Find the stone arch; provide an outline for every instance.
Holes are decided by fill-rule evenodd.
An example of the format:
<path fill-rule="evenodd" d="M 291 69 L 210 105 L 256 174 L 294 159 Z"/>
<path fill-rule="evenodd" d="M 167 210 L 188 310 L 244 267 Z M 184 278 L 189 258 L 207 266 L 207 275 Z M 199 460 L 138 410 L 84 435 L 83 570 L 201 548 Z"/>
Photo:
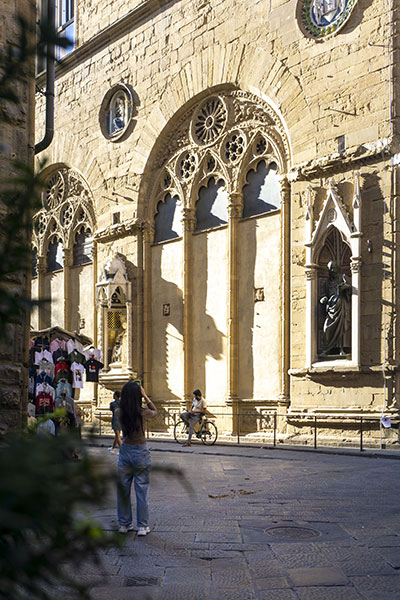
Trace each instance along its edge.
<path fill-rule="evenodd" d="M 54 138 L 50 147 L 36 158 L 36 167 L 39 168 L 43 160 L 50 166 L 45 168 L 43 172 L 44 173 L 62 166 L 73 169 L 79 173 L 85 181 L 96 197 L 98 191 L 102 191 L 107 188 L 107 181 L 96 158 L 88 151 L 87 145 L 82 144 L 80 140 L 77 136 L 72 136 L 63 131 L 56 129 L 54 133 Z"/>
<path fill-rule="evenodd" d="M 185 152 L 192 154 L 196 161 L 197 171 L 192 177 L 188 175 L 183 185 L 187 199 L 191 196 L 190 190 L 194 190 L 194 180 L 202 177 L 200 167 L 204 164 L 204 156 L 213 151 L 218 164 L 221 164 L 222 176 L 228 185 L 235 189 L 238 184 L 237 178 L 240 171 L 235 164 L 227 165 L 220 155 L 225 138 L 238 128 L 246 130 L 247 140 L 252 139 L 252 131 L 258 131 L 261 127 L 268 139 L 271 149 L 277 160 L 282 172 L 287 172 L 291 163 L 291 150 L 286 127 L 273 107 L 258 96 L 238 90 L 231 85 L 222 86 L 220 85 L 199 94 L 191 99 L 188 105 L 182 106 L 164 127 L 149 155 L 144 171 L 139 192 L 138 216 L 148 220 L 152 219 L 153 202 L 148 200 L 153 198 L 160 192 L 152 182 L 159 181 L 161 172 L 167 165 L 174 164 L 172 168 L 176 170 L 176 163 Z M 193 123 L 200 102 L 216 96 L 226 103 L 227 111 L 227 124 L 222 133 L 216 137 L 218 141 L 211 143 L 196 142 L 192 135 Z"/>
<path fill-rule="evenodd" d="M 40 254 L 44 253 L 49 236 L 56 232 L 62 238 L 65 249 L 70 249 L 73 242 L 74 232 L 79 223 L 88 220 L 93 234 L 96 226 L 96 218 L 92 191 L 86 180 L 78 170 L 70 168 L 64 163 L 56 163 L 43 170 L 42 177 L 45 184 L 42 194 L 42 200 L 43 208 L 34 215 L 33 222 L 33 241 L 40 250 Z"/>
<path fill-rule="evenodd" d="M 222 89 L 243 89 L 258 97 L 271 106 L 281 122 L 289 143 L 290 154 L 289 167 L 294 163 L 297 154 L 302 155 L 307 151 L 307 155 L 312 157 L 316 155 L 313 120 L 308 100 L 299 80 L 286 65 L 275 56 L 250 44 L 244 45 L 239 42 L 233 42 L 225 45 L 216 44 L 192 56 L 175 77 L 169 83 L 142 130 L 140 152 L 136 151 L 134 160 L 139 172 L 146 173 L 154 155 L 157 151 L 156 144 L 169 124 L 174 128 L 181 121 L 189 102 L 195 98 L 199 101 L 213 91 L 217 92 Z M 139 194 L 139 199 L 146 196 L 144 181 Z"/>

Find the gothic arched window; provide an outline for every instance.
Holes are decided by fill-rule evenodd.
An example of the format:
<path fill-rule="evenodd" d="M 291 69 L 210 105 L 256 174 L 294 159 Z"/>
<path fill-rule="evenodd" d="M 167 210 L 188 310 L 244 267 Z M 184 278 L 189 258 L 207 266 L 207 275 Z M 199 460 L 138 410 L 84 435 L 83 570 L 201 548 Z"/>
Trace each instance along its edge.
<path fill-rule="evenodd" d="M 73 247 L 73 266 L 77 266 L 92 263 L 92 253 L 93 241 L 90 229 L 83 226 L 75 233 L 75 241 Z"/>
<path fill-rule="evenodd" d="M 181 237 L 182 233 L 182 222 L 181 224 L 182 215 L 179 202 L 179 197 L 176 195 L 167 194 L 164 200 L 159 202 L 157 206 L 157 213 L 155 217 L 155 224 L 154 243 L 157 243 Z"/>
<path fill-rule="evenodd" d="M 276 163 L 272 162 L 267 165 L 265 160 L 262 160 L 258 163 L 256 168 L 249 171 L 246 178 L 248 183 L 243 188 L 243 218 L 263 214 L 280 208 L 280 184 L 278 176 L 278 168 Z"/>
<path fill-rule="evenodd" d="M 63 269 L 63 245 L 61 240 L 56 237 L 49 243 L 47 255 L 47 272 L 51 272 Z"/>
<path fill-rule="evenodd" d="M 199 192 L 198 199 L 196 206 L 196 231 L 199 231 L 218 227 L 227 223 L 228 219 L 227 206 L 228 202 L 227 193 L 224 180 L 220 179 L 217 183 L 213 177 L 208 182 L 207 186 L 201 187 Z"/>

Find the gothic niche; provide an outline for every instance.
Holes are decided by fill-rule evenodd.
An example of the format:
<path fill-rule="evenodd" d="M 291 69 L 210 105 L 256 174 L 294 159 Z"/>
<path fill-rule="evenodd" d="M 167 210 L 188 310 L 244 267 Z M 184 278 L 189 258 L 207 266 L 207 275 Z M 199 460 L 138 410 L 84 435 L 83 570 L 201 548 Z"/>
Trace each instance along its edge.
<path fill-rule="evenodd" d="M 120 83 L 109 90 L 104 97 L 101 106 L 99 114 L 99 121 L 101 130 L 104 136 L 111 141 L 115 141 L 119 140 L 123 137 L 132 121 L 133 109 L 134 108 L 133 93 L 130 87 L 122 83 Z"/>
<path fill-rule="evenodd" d="M 96 297 L 98 310 L 100 314 L 100 334 L 105 367 L 100 379 L 103 384 L 117 385 L 122 384 L 133 377 L 132 360 L 132 285 L 128 277 L 125 257 L 117 252 L 104 266 L 99 281 L 96 285 Z"/>
<path fill-rule="evenodd" d="M 319 359 L 346 358 L 351 359 L 351 295 L 352 291 L 350 262 L 351 258 L 351 250 L 347 243 L 343 241 L 341 234 L 334 226 L 328 235 L 317 257 L 317 287 L 318 291 L 317 324 L 317 351 Z"/>

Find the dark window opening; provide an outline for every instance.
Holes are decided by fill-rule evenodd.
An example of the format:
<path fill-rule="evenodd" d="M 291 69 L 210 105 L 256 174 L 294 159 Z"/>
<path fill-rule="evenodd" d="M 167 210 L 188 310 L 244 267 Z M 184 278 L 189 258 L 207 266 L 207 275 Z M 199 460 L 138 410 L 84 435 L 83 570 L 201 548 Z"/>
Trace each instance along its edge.
<path fill-rule="evenodd" d="M 75 236 L 75 242 L 73 248 L 73 266 L 77 266 L 86 264 L 92 262 L 92 253 L 93 241 L 90 229 L 86 229 L 83 225 L 77 232 Z"/>
<path fill-rule="evenodd" d="M 63 269 L 63 246 L 62 242 L 58 238 L 54 238 L 52 242 L 51 241 L 48 248 L 47 257 L 47 272 L 51 272 Z"/>
<path fill-rule="evenodd" d="M 280 184 L 278 174 L 278 168 L 276 163 L 272 162 L 267 166 L 266 161 L 262 160 L 258 164 L 256 168 L 249 171 L 247 175 L 247 184 L 243 189 L 243 218 L 266 213 L 280 208 Z"/>

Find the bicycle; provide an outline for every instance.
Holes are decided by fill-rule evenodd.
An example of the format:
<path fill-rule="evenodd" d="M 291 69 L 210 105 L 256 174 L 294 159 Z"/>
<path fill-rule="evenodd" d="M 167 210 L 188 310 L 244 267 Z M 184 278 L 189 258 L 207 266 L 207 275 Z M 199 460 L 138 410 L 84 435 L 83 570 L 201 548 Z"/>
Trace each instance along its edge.
<path fill-rule="evenodd" d="M 195 428 L 193 436 L 201 440 L 204 445 L 214 445 L 218 436 L 218 431 L 216 426 L 213 421 L 208 420 L 206 416 L 203 416 Z M 174 439 L 180 444 L 187 442 L 188 436 L 189 426 L 182 420 L 179 420 L 174 427 Z"/>

